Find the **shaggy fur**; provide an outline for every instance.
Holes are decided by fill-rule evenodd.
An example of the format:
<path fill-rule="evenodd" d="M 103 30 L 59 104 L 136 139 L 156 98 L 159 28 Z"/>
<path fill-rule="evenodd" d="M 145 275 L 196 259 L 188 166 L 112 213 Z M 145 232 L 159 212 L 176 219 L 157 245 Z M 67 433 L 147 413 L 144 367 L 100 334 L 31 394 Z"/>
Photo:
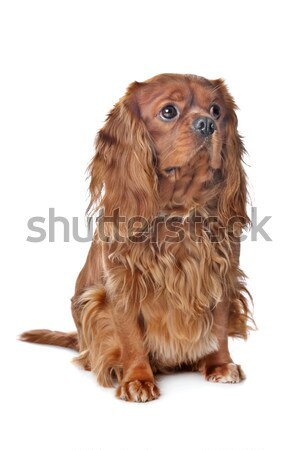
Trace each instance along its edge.
<path fill-rule="evenodd" d="M 45 330 L 35 330 L 22 334 L 21 340 L 65 346 L 79 350 L 79 356 L 74 359 L 81 367 L 94 372 L 101 385 L 111 386 L 117 381 L 117 397 L 127 400 L 144 402 L 158 397 L 159 390 L 155 383 L 154 373 L 182 369 L 199 370 L 210 381 L 237 382 L 245 378 L 241 368 L 232 361 L 228 348 L 228 336 L 246 338 L 251 318 L 247 300 L 249 296 L 244 284 L 244 275 L 239 266 L 239 236 L 249 222 L 246 212 L 246 181 L 242 162 L 244 148 L 237 130 L 236 105 L 221 79 L 211 81 L 192 75 L 163 74 L 141 83 L 136 82 L 130 85 L 125 95 L 114 107 L 96 138 L 96 153 L 89 167 L 91 177 L 90 186 L 91 200 L 88 211 L 99 215 L 97 228 L 86 263 L 77 280 L 75 294 L 72 300 L 72 312 L 78 333 L 62 333 Z M 196 121 L 202 118 L 214 123 L 209 133 L 202 130 L 204 125 Z M 166 117 L 165 106 L 170 113 L 170 106 L 176 110 L 175 117 Z"/>

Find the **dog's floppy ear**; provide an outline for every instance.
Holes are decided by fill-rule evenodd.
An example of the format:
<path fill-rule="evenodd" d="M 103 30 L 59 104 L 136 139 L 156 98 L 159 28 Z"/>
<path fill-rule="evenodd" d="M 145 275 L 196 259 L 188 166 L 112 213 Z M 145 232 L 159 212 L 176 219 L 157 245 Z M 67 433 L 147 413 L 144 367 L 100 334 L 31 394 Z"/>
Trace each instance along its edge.
<path fill-rule="evenodd" d="M 155 169 L 155 156 L 151 140 L 145 125 L 140 118 L 138 104 L 135 95 L 141 84 L 135 82 L 129 86 L 126 94 L 115 106 L 109 114 L 105 124 L 96 137 L 96 153 L 90 164 L 89 169 L 91 178 L 90 185 L 91 200 L 89 210 L 97 211 L 100 207 L 104 207 L 104 216 L 112 216 L 116 211 L 128 221 L 132 217 L 141 216 L 148 220 L 154 217 L 158 210 L 157 177 Z"/>
<path fill-rule="evenodd" d="M 249 219 L 246 211 L 247 199 L 246 176 L 243 165 L 243 157 L 246 152 L 241 138 L 237 129 L 238 121 L 235 111 L 237 107 L 223 80 L 216 80 L 216 89 L 223 97 L 226 107 L 227 112 L 226 119 L 226 138 L 222 150 L 222 158 L 223 162 L 222 167 L 224 183 L 223 188 L 220 194 L 218 209 L 219 216 L 223 218 L 224 223 L 237 218 L 243 229 L 249 223 Z"/>

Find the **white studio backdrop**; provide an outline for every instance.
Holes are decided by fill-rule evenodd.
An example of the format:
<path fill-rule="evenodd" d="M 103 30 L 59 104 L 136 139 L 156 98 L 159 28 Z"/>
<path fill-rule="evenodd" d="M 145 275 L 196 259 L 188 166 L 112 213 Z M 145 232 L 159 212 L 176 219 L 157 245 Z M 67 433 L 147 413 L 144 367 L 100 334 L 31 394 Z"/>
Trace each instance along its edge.
<path fill-rule="evenodd" d="M 255 450 L 298 449 L 300 444 L 294 407 L 299 403 L 299 339 L 297 330 L 299 325 L 299 253 L 298 234 L 299 212 L 298 158 L 299 86 L 299 20 L 296 1 L 151 1 L 21 1 L 11 0 L 0 3 L 1 81 L 0 113 L 1 117 L 1 218 L 2 302 L 0 325 L 2 354 L 1 375 L 1 449 L 152 450 L 192 448 L 203 450 Z M 74 329 L 70 311 L 70 302 L 76 277 L 84 262 L 90 244 L 75 242 L 71 226 L 69 242 L 63 242 L 62 224 L 57 224 L 55 242 L 28 242 L 28 219 L 34 216 L 44 217 L 46 231 L 51 207 L 71 223 L 73 217 L 78 217 L 81 236 L 86 232 L 84 215 L 88 200 L 85 168 L 93 154 L 94 137 L 112 106 L 123 94 L 128 84 L 135 80 L 142 81 L 161 72 L 193 73 L 210 78 L 224 77 L 239 107 L 239 127 L 249 154 L 246 160 L 253 207 L 257 207 L 258 220 L 272 215 L 265 228 L 273 241 L 267 242 L 260 235 L 255 243 L 249 239 L 242 245 L 242 266 L 249 277 L 249 287 L 254 296 L 255 316 L 259 330 L 251 335 L 247 342 L 230 342 L 234 359 L 242 365 L 249 378 L 238 386 L 221 386 L 207 383 L 196 373 L 160 377 L 161 399 L 144 405 L 126 403 L 115 399 L 113 390 L 99 387 L 92 374 L 81 371 L 70 363 L 73 353 L 67 350 L 19 343 L 15 337 L 24 330 L 33 328 Z"/>

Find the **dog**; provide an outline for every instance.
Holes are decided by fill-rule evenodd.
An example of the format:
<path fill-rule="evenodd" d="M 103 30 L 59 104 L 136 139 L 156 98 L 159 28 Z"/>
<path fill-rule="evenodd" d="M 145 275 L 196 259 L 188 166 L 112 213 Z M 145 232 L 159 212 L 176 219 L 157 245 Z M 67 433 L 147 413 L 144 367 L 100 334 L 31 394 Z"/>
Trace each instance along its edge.
<path fill-rule="evenodd" d="M 246 338 L 253 322 L 250 304 L 252 299 L 245 285 L 245 275 L 239 266 L 240 236 L 250 222 L 246 212 L 247 194 L 246 177 L 242 161 L 245 150 L 237 129 L 236 105 L 223 80 L 209 80 L 195 75 L 161 74 L 143 82 L 134 82 L 109 114 L 103 128 L 98 132 L 95 144 L 96 152 L 89 166 L 91 199 L 88 209 L 90 215 L 98 215 L 97 226 L 86 262 L 78 277 L 72 303 L 72 313 L 78 332 L 67 333 L 44 330 L 34 330 L 23 333 L 20 340 L 69 347 L 80 352 L 74 361 L 84 369 L 93 371 L 101 385 L 110 387 L 117 383 L 116 396 L 123 400 L 141 402 L 157 399 L 160 394 L 155 378 L 156 374 L 185 369 L 199 372 L 210 382 L 236 383 L 246 378 L 241 367 L 232 361 L 228 347 L 228 336 Z"/>

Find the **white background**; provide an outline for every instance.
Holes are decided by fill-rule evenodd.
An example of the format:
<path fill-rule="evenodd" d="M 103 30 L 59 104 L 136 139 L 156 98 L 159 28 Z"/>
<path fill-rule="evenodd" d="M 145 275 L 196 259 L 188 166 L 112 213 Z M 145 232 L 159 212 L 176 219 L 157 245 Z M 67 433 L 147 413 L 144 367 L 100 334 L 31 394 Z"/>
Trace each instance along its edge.
<path fill-rule="evenodd" d="M 299 449 L 299 444 L 299 274 L 299 82 L 299 22 L 295 1 L 147 1 L 10 1 L 1 2 L 0 18 L 1 66 L 1 294 L 1 405 L 2 413 L 0 437 L 3 449 L 144 450 L 165 449 L 244 450 Z M 233 342 L 231 346 L 234 359 L 243 365 L 248 377 L 245 383 L 235 386 L 206 383 L 199 374 L 180 374 L 160 378 L 161 398 L 148 404 L 129 404 L 115 399 L 113 390 L 99 387 L 92 374 L 81 371 L 69 362 L 75 354 L 69 350 L 25 344 L 17 341 L 16 336 L 24 330 L 34 328 L 73 330 L 69 300 L 73 292 L 75 279 L 84 262 L 89 245 L 73 241 L 63 243 L 61 225 L 57 225 L 56 243 L 43 242 L 35 244 L 25 241 L 28 235 L 27 222 L 31 216 L 48 217 L 48 209 L 54 206 L 56 214 L 67 218 L 80 217 L 81 230 L 84 235 L 84 214 L 88 199 L 85 169 L 93 153 L 93 140 L 107 113 L 131 81 L 141 81 L 161 72 L 195 73 L 209 78 L 224 77 L 239 106 L 239 129 L 249 153 L 247 169 L 253 205 L 258 207 L 258 217 L 273 216 L 265 228 L 273 242 L 247 240 L 242 247 L 242 265 L 249 277 L 249 286 L 255 299 L 255 316 L 259 329 L 247 342 Z"/>

